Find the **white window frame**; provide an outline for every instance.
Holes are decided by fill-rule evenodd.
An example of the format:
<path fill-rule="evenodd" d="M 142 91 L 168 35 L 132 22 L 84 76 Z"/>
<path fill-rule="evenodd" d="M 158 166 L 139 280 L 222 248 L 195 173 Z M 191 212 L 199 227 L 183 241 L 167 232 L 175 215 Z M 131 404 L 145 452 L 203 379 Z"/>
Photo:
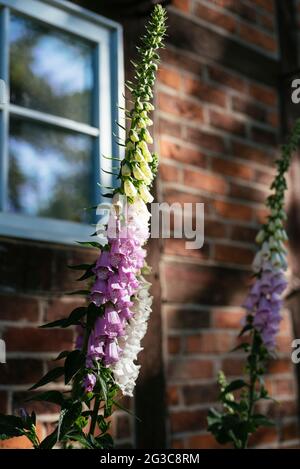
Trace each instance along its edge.
<path fill-rule="evenodd" d="M 112 176 L 100 170 L 100 168 L 111 171 L 111 160 L 105 159 L 100 155 L 122 157 L 122 150 L 116 141 L 123 136 L 122 129 L 115 123 L 120 121 L 120 110 L 118 106 L 123 106 L 124 86 L 124 74 L 122 28 L 119 24 L 63 0 L 0 0 L 0 77 L 6 84 L 9 97 L 9 45 L 8 41 L 10 12 L 20 14 L 88 40 L 94 42 L 93 60 L 95 83 L 95 88 L 93 96 L 95 110 L 92 125 L 82 124 L 72 120 L 29 109 L 6 102 L 0 103 L 0 236 L 21 238 L 51 242 L 62 244 L 73 244 L 77 241 L 84 241 L 93 233 L 93 227 L 89 225 L 67 221 L 9 213 L 5 211 L 7 205 L 9 156 L 8 151 L 9 123 L 9 116 L 19 116 L 28 121 L 44 123 L 53 127 L 81 133 L 94 138 L 93 153 L 93 178 L 91 182 L 93 189 L 93 198 L 90 205 L 97 205 L 101 200 L 102 186 L 110 186 L 114 184 Z"/>

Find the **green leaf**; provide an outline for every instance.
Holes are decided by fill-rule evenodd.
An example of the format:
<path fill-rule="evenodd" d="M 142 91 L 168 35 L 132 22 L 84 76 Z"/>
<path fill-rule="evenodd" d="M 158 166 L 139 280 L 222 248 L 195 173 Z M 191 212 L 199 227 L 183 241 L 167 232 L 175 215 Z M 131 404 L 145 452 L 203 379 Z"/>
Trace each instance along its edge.
<path fill-rule="evenodd" d="M 72 325 L 77 325 L 79 324 L 79 320 L 85 315 L 87 311 L 87 307 L 79 307 L 74 310 L 73 310 L 69 316 L 70 317 L 60 319 L 50 323 L 40 326 L 40 328 L 48 328 L 59 327 L 64 328 L 68 327 Z"/>
<path fill-rule="evenodd" d="M 60 415 L 59 426 L 58 424 L 59 429 L 58 430 L 57 441 L 58 441 L 62 440 L 66 433 L 69 432 L 72 426 L 76 421 L 81 414 L 82 408 L 82 403 L 78 401 L 74 403 L 73 403 L 71 407 L 63 409 L 62 410 Z"/>
<path fill-rule="evenodd" d="M 29 389 L 29 390 L 33 390 L 55 380 L 64 375 L 64 367 L 58 367 L 49 371 L 45 376 Z"/>
<path fill-rule="evenodd" d="M 269 427 L 274 427 L 275 425 L 276 424 L 265 416 L 261 414 L 255 414 L 251 416 L 254 423 L 258 428 L 258 426 Z"/>
<path fill-rule="evenodd" d="M 90 291 L 88 290 L 76 290 L 78 291 L 68 292 L 66 294 L 71 296 L 76 295 L 81 295 L 86 296 L 90 294 Z"/>
<path fill-rule="evenodd" d="M 78 265 L 68 265 L 68 268 L 75 270 L 84 270 L 84 271 L 90 268 L 91 266 L 91 264 L 80 264 Z"/>
<path fill-rule="evenodd" d="M 231 352 L 234 352 L 240 350 L 245 350 L 243 351 L 248 352 L 250 348 L 250 345 L 247 343 L 242 343 L 240 344 L 231 350 Z"/>
<path fill-rule="evenodd" d="M 66 438 L 72 440 L 70 441 L 75 441 L 79 442 L 82 446 L 89 449 L 93 449 L 93 447 L 89 441 L 85 436 L 84 433 L 73 433 L 75 434 L 66 435 Z"/>
<path fill-rule="evenodd" d="M 55 445 L 57 442 L 57 429 L 56 429 L 42 441 L 39 446 L 38 449 L 52 449 Z"/>
<path fill-rule="evenodd" d="M 248 324 L 246 325 L 245 325 L 239 334 L 238 338 L 239 337 L 240 337 L 246 333 L 248 331 L 253 330 L 253 325 L 249 324 Z"/>
<path fill-rule="evenodd" d="M 80 369 L 84 362 L 84 358 L 80 350 L 73 350 L 67 357 L 65 361 L 65 367 L 64 365 L 65 375 L 65 384 L 68 384 L 69 382 L 78 371 Z"/>
<path fill-rule="evenodd" d="M 59 406 L 63 406 L 64 402 L 64 397 L 62 393 L 58 391 L 54 390 L 49 390 L 51 391 L 46 391 L 33 396 L 32 396 L 26 400 L 29 401 L 41 401 L 50 402 L 59 405 Z"/>
<path fill-rule="evenodd" d="M 212 408 L 211 408 L 208 413 L 207 419 L 208 423 L 208 427 L 212 427 L 211 426 L 221 422 L 222 416 L 222 414 L 216 410 Z"/>
<path fill-rule="evenodd" d="M 24 422 L 21 417 L 16 416 L 12 415 L 8 415 L 0 414 L 0 440 L 4 440 L 12 437 L 24 435 Z"/>
<path fill-rule="evenodd" d="M 244 380 L 243 380 L 239 379 L 233 381 L 225 387 L 221 394 L 223 396 L 234 391 L 242 388 L 248 385 L 247 384 Z"/>
<path fill-rule="evenodd" d="M 82 241 L 84 242 L 77 241 L 77 244 L 79 244 L 83 246 L 94 248 L 97 248 L 101 250 L 102 249 L 102 245 L 100 243 L 93 241 L 86 241 L 88 242 Z"/>
<path fill-rule="evenodd" d="M 72 351 L 62 351 L 55 359 L 54 361 L 57 361 L 67 357 L 71 352 Z"/>
<path fill-rule="evenodd" d="M 93 269 L 95 265 L 94 263 L 82 276 L 77 279 L 77 281 L 82 281 L 87 279 L 93 276 L 95 276 L 95 274 L 93 270 Z"/>

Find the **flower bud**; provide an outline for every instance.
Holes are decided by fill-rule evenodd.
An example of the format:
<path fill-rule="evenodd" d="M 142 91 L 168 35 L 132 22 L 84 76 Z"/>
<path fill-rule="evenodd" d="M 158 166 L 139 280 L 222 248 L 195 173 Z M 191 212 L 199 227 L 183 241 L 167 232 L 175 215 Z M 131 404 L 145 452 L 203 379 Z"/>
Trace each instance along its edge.
<path fill-rule="evenodd" d="M 256 243 L 260 244 L 264 241 L 265 237 L 265 233 L 264 230 L 260 230 L 257 235 L 255 239 Z"/>
<path fill-rule="evenodd" d="M 151 111 L 155 111 L 153 110 L 155 109 L 152 103 L 146 102 L 144 105 L 145 110 L 149 112 Z"/>
<path fill-rule="evenodd" d="M 147 129 L 145 129 L 143 135 L 144 139 L 147 143 L 152 144 L 153 142 L 153 141 L 152 137 Z"/>
<path fill-rule="evenodd" d="M 133 173 L 135 178 L 138 180 L 144 181 L 145 177 L 145 175 L 141 169 L 138 165 L 135 165 L 133 168 Z"/>
<path fill-rule="evenodd" d="M 140 149 L 138 147 L 136 151 L 134 154 L 134 159 L 139 162 L 144 162 L 144 158 L 142 153 Z"/>
<path fill-rule="evenodd" d="M 127 197 L 135 198 L 137 194 L 137 190 L 133 184 L 130 180 L 125 180 L 124 185 L 124 190 Z"/>
<path fill-rule="evenodd" d="M 152 179 L 153 175 L 151 170 L 147 163 L 145 162 L 141 162 L 140 166 L 142 171 L 147 178 Z"/>
<path fill-rule="evenodd" d="M 132 142 L 137 142 L 139 141 L 139 137 L 136 131 L 134 130 L 132 130 L 130 134 L 130 138 Z"/>
<path fill-rule="evenodd" d="M 150 203 L 154 200 L 152 195 L 150 193 L 146 185 L 145 184 L 141 184 L 139 187 L 139 193 L 141 196 L 142 200 L 146 203 Z"/>
<path fill-rule="evenodd" d="M 131 172 L 131 170 L 129 166 L 126 163 L 122 165 L 121 172 L 122 176 L 130 176 Z"/>

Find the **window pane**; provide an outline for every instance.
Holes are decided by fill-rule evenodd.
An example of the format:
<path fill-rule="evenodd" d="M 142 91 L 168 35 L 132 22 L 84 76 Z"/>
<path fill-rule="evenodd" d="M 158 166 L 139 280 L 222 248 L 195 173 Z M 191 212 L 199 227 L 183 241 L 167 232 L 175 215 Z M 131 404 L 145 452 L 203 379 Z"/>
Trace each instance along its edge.
<path fill-rule="evenodd" d="M 58 130 L 12 118 L 9 145 L 9 193 L 8 208 L 10 212 L 68 220 L 79 222 L 88 222 L 88 213 L 83 209 L 91 205 L 89 193 L 90 189 L 92 138 L 84 135 Z"/>
<path fill-rule="evenodd" d="M 18 105 L 56 115 L 91 124 L 93 76 L 92 63 L 92 45 L 74 36 L 44 25 L 36 21 L 11 14 L 10 30 L 10 66 L 11 88 L 11 102 Z"/>

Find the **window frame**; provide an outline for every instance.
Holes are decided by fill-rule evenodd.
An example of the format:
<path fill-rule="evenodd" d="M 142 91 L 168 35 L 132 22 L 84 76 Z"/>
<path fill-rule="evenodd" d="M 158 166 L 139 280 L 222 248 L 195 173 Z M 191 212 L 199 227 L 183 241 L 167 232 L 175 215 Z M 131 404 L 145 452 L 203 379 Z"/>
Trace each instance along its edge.
<path fill-rule="evenodd" d="M 112 176 L 100 170 L 100 166 L 107 171 L 112 171 L 111 160 L 105 159 L 100 155 L 113 156 L 121 158 L 123 154 L 122 148 L 116 141 L 124 136 L 122 129 L 117 125 L 121 117 L 121 111 L 119 107 L 124 105 L 124 69 L 123 46 L 123 31 L 121 25 L 106 18 L 63 0 L 4 0 L 0 0 L 0 47 L 2 51 L 0 58 L 0 77 L 6 84 L 8 95 L 7 102 L 0 103 L 0 236 L 4 236 L 51 242 L 62 244 L 73 244 L 77 241 L 84 241 L 93 231 L 91 225 L 62 220 L 24 215 L 5 212 L 8 184 L 8 172 L 9 150 L 8 146 L 9 130 L 9 116 L 17 116 L 28 121 L 45 124 L 54 128 L 67 130 L 94 137 L 92 161 L 92 205 L 96 205 L 102 201 L 101 190 L 99 183 L 103 186 L 114 186 L 115 183 Z M 84 124 L 73 120 L 22 107 L 9 102 L 9 23 L 11 11 L 24 16 L 90 41 L 94 43 L 93 60 L 95 83 L 92 99 L 94 105 L 92 120 L 93 125 Z"/>

